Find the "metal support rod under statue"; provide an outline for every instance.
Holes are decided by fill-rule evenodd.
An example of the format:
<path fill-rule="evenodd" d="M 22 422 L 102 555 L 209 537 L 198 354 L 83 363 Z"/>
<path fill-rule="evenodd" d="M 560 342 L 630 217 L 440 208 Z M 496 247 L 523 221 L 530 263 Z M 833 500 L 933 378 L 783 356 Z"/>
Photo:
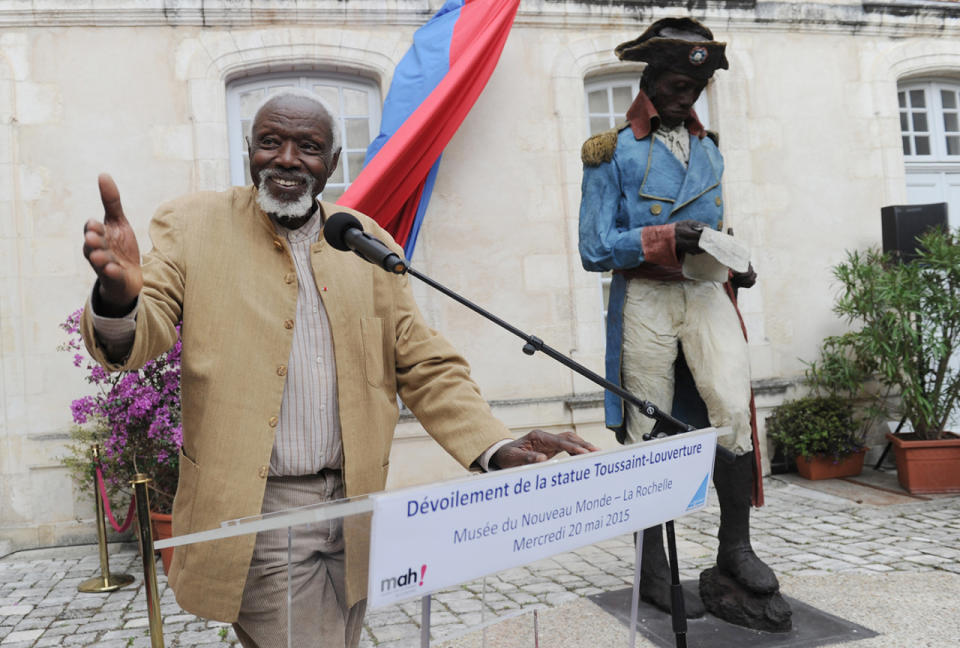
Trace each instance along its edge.
<path fill-rule="evenodd" d="M 151 527 L 149 499 L 147 484 L 151 481 L 149 477 L 141 473 L 137 473 L 132 481 L 136 503 L 137 523 L 139 544 L 144 570 L 144 584 L 146 592 L 151 648 L 164 648 L 162 622 L 160 613 L 156 571 L 156 566 Z"/>
<path fill-rule="evenodd" d="M 101 575 L 87 580 L 79 584 L 77 588 L 79 592 L 88 593 L 97 593 L 112 592 L 133 582 L 135 577 L 127 574 L 111 574 L 109 564 L 106 537 L 105 512 L 97 479 L 95 475 L 93 488 L 94 492 L 99 554 Z M 100 450 L 99 445 L 94 445 L 92 449 L 92 459 L 95 467 L 100 467 Z"/>

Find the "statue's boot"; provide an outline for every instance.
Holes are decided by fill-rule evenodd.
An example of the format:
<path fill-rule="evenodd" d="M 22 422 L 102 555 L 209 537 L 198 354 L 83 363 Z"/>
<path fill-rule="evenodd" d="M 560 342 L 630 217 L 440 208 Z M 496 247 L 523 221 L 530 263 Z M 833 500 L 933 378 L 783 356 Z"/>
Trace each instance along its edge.
<path fill-rule="evenodd" d="M 641 560 L 641 574 L 639 587 L 641 599 L 669 614 L 672 606 L 670 592 L 671 581 L 669 565 L 665 553 L 662 528 L 658 525 L 644 530 Z M 686 589 L 683 590 L 685 617 L 690 618 L 698 618 L 704 616 L 705 608 L 699 597 Z"/>
<path fill-rule="evenodd" d="M 719 540 L 717 563 L 719 568 L 749 590 L 761 594 L 776 592 L 779 588 L 778 580 L 772 569 L 755 554 L 750 543 L 749 520 L 754 473 L 754 458 L 753 451 L 739 456 L 729 462 L 718 456 L 715 462 L 713 482 L 716 488 L 721 514 L 721 519 L 718 536 Z"/>

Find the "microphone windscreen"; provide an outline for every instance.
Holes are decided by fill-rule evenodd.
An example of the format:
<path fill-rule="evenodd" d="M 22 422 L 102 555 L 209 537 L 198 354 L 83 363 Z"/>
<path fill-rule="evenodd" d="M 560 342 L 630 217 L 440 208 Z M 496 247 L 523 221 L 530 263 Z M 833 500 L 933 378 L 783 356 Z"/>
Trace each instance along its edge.
<path fill-rule="evenodd" d="M 358 219 L 351 214 L 344 212 L 337 212 L 330 217 L 325 223 L 323 231 L 325 240 L 334 248 L 343 251 L 349 251 L 350 247 L 346 244 L 345 237 L 346 232 L 351 229 L 358 229 L 362 231 L 362 226 Z"/>

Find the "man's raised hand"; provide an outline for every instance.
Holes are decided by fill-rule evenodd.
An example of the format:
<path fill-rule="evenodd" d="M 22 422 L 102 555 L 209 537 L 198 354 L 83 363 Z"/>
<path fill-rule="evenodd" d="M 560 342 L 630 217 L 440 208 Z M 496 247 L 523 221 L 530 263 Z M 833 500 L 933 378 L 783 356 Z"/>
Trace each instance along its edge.
<path fill-rule="evenodd" d="M 99 296 L 104 316 L 121 316 L 128 312 L 139 295 L 143 284 L 138 244 L 132 228 L 124 214 L 116 184 L 108 174 L 101 174 L 98 179 L 100 194 L 104 209 L 104 222 L 89 219 L 85 224 L 83 252 L 99 280 Z"/>

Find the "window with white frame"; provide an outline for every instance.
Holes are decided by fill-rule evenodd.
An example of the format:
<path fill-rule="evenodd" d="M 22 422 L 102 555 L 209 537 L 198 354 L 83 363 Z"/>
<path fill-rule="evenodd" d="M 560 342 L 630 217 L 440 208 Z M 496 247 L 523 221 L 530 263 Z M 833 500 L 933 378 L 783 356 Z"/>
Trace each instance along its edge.
<path fill-rule="evenodd" d="M 377 134 L 380 126 L 380 99 L 379 88 L 374 82 L 360 77 L 326 74 L 319 72 L 293 72 L 242 78 L 228 84 L 226 92 L 231 179 L 233 185 L 251 184 L 246 137 L 253 115 L 253 111 L 263 98 L 287 88 L 304 88 L 315 92 L 333 108 L 341 136 L 342 150 L 338 167 L 329 180 L 322 195 L 323 199 L 332 202 L 338 199 L 361 170 L 367 147 Z"/>
<path fill-rule="evenodd" d="M 625 121 L 625 114 L 639 91 L 640 72 L 623 74 L 607 75 L 589 78 L 585 83 L 588 135 L 592 136 L 621 124 Z M 709 128 L 709 113 L 705 90 L 693 107 L 705 128 Z M 607 308 L 611 278 L 611 272 L 605 272 L 600 275 L 602 289 L 604 316 Z"/>
<path fill-rule="evenodd" d="M 928 79 L 903 82 L 898 86 L 898 98 L 901 134 L 905 165 L 908 203 L 915 204 L 946 202 L 951 226 L 960 226 L 960 81 L 947 79 Z"/>
<path fill-rule="evenodd" d="M 905 157 L 910 160 L 939 160 L 960 162 L 960 82 L 950 83 L 931 81 L 902 86 L 898 93 L 903 148 Z"/>

